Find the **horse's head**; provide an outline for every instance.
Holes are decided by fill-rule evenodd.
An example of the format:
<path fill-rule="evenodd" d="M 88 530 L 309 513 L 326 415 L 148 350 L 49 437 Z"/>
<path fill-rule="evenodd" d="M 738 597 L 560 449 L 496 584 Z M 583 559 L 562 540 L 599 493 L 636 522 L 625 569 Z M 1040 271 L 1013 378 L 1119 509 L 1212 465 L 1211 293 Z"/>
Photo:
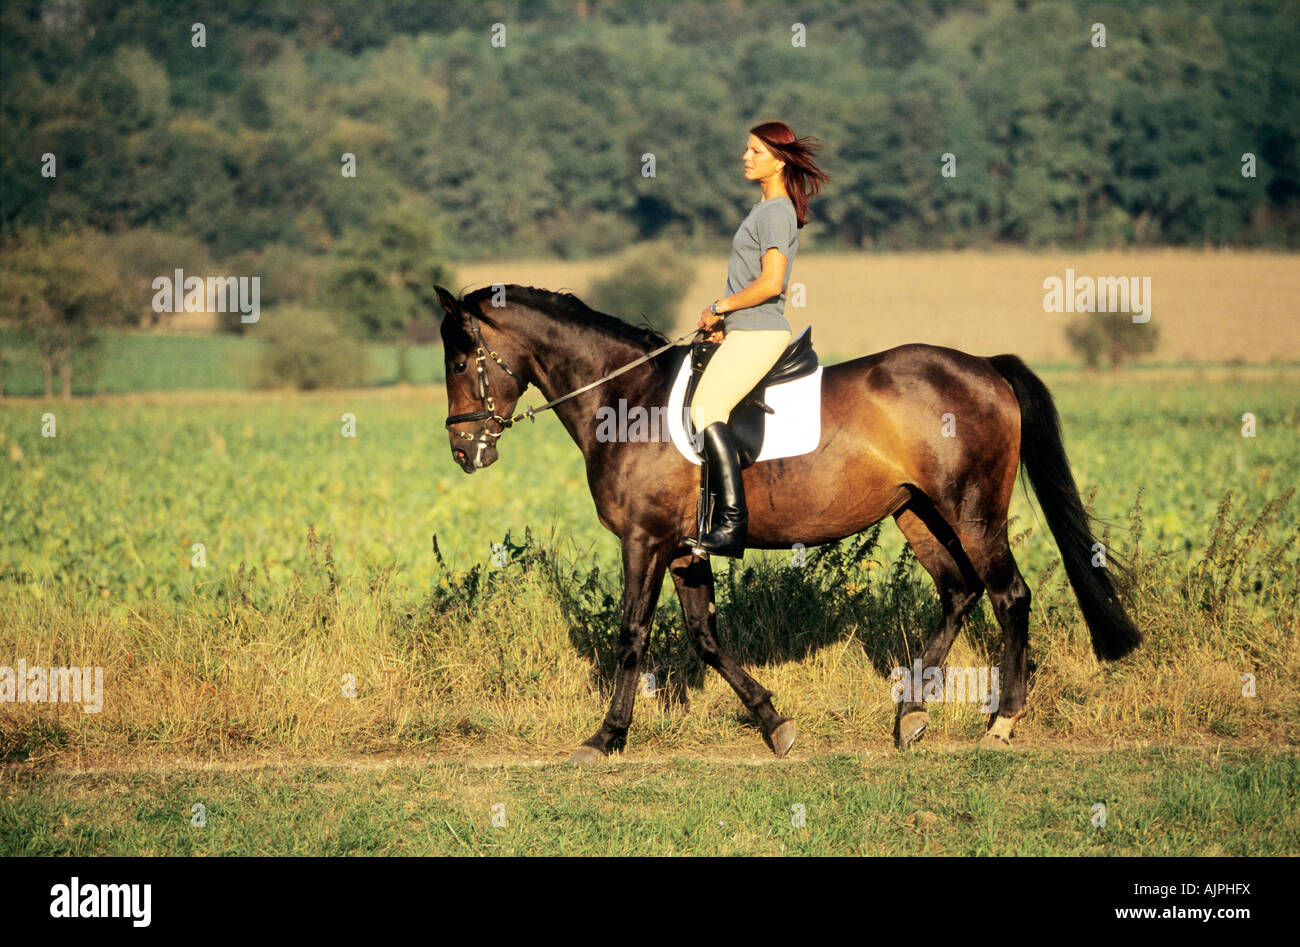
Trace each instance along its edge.
<path fill-rule="evenodd" d="M 479 301 L 458 300 L 442 286 L 434 288 L 446 315 L 439 326 L 445 355 L 448 410 L 447 426 L 453 458 L 468 474 L 492 464 L 499 457 L 495 442 L 505 430 L 504 420 L 510 417 L 528 382 L 519 372 L 526 362 L 524 350 L 517 339 L 512 341 L 490 317 L 485 317 Z"/>

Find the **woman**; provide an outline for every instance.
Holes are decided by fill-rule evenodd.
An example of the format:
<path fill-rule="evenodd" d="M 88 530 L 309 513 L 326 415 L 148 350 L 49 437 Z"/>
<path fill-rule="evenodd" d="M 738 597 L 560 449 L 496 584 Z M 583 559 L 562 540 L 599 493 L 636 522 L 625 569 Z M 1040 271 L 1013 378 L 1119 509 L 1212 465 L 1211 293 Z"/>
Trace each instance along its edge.
<path fill-rule="evenodd" d="M 747 533 L 747 512 L 736 446 L 728 422 L 732 409 L 769 371 L 789 343 L 792 331 L 784 313 L 792 265 L 798 248 L 797 229 L 805 226 L 808 200 L 829 178 L 815 163 L 811 155 L 821 147 L 815 138 L 798 138 L 786 123 L 773 121 L 751 127 L 744 156 L 745 178 L 762 184 L 762 200 L 753 207 L 734 236 L 724 296 L 702 311 L 699 326 L 711 330 L 723 323 L 723 339 L 702 374 L 695 391 L 691 413 L 694 429 L 701 434 L 706 462 L 702 469 L 705 490 L 712 479 L 719 494 L 713 517 L 713 528 L 701 538 L 686 540 L 700 552 L 742 557 Z"/>

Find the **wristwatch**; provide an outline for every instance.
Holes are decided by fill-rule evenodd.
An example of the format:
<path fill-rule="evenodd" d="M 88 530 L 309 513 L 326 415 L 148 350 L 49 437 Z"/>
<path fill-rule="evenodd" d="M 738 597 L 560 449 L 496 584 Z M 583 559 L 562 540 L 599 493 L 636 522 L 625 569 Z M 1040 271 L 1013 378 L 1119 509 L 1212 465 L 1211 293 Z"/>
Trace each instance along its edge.
<path fill-rule="evenodd" d="M 715 315 L 722 315 L 718 310 L 717 305 L 719 300 L 714 300 L 710 305 L 709 310 Z"/>

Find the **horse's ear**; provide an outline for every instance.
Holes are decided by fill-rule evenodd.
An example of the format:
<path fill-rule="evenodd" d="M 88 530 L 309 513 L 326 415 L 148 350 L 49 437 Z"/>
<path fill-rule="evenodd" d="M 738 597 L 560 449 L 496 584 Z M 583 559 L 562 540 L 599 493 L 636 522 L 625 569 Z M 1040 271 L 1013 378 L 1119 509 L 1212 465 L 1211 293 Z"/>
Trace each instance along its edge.
<path fill-rule="evenodd" d="M 435 285 L 435 291 L 442 307 L 448 315 L 458 318 L 461 313 L 458 302 L 453 294 L 449 291 L 441 286 Z"/>

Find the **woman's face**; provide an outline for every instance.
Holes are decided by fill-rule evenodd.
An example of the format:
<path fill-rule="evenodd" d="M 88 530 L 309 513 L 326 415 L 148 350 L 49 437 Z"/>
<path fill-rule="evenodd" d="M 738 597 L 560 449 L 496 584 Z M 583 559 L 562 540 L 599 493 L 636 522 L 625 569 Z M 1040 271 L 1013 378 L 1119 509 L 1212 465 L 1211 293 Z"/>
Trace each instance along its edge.
<path fill-rule="evenodd" d="M 781 171 L 784 166 L 784 162 L 774 156 L 757 136 L 750 134 L 744 156 L 745 176 L 747 180 L 756 181 L 764 181 Z"/>

